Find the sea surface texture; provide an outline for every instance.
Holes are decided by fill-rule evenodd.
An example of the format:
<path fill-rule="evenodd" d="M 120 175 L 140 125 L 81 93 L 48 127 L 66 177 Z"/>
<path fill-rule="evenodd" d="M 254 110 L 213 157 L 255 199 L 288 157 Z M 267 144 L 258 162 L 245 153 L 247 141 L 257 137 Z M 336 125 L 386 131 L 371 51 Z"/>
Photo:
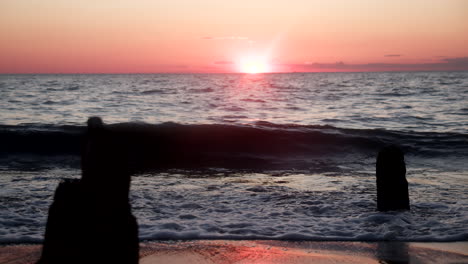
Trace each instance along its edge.
<path fill-rule="evenodd" d="M 252 239 L 329 240 L 468 241 L 468 72 L 423 72 L 419 73 L 301 73 L 279 74 L 167 74 L 125 75 L 0 75 L 0 243 L 42 242 L 49 207 L 56 187 L 62 178 L 80 178 L 79 148 L 87 117 L 99 116 L 112 127 L 153 135 L 155 141 L 151 142 L 162 158 L 153 160 L 151 170 L 142 170 L 132 177 L 131 204 L 139 223 L 141 240 L 172 239 Z M 376 212 L 375 160 L 379 149 L 390 144 L 400 145 L 405 152 L 411 207 L 411 212 Z M 143 158 L 137 146 L 130 155 L 136 159 Z"/>

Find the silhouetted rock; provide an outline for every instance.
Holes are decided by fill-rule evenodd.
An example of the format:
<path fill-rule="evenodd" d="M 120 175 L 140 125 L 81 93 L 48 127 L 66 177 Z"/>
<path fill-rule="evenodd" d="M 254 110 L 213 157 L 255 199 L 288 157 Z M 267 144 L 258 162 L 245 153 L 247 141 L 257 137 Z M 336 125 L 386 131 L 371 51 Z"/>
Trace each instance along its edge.
<path fill-rule="evenodd" d="M 41 259 L 37 262 L 41 264 L 50 263 L 138 263 L 139 253 L 138 226 L 135 218 L 131 213 L 131 209 L 128 198 L 130 185 L 130 174 L 127 169 L 126 151 L 124 145 L 116 134 L 106 128 L 100 118 L 95 117 L 88 119 L 88 131 L 85 137 L 82 149 L 82 179 L 68 180 L 62 181 L 57 188 L 49 213 Z"/>
<path fill-rule="evenodd" d="M 406 179 L 406 169 L 403 150 L 396 146 L 388 146 L 381 150 L 378 155 L 376 164 L 377 198 L 377 208 L 379 211 L 400 210 L 410 210 L 408 187 L 408 183 Z"/>

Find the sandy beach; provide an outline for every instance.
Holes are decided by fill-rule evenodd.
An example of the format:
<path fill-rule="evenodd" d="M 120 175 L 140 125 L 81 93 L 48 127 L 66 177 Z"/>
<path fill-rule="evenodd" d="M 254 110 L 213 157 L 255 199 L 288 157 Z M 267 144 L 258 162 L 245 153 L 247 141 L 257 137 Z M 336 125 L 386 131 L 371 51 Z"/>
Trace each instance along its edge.
<path fill-rule="evenodd" d="M 325 242 L 303 241 L 298 242 L 276 241 L 246 241 L 218 240 L 199 240 L 195 241 L 180 241 L 144 242 L 140 244 L 140 264 L 163 263 L 188 263 L 205 264 L 220 263 L 224 264 L 233 263 L 286 263 L 291 264 L 314 263 L 468 263 L 468 242 L 425 243 L 407 242 Z M 40 256 L 41 245 L 2 245 L 0 249 L 0 264 L 19 264 L 34 263 Z"/>

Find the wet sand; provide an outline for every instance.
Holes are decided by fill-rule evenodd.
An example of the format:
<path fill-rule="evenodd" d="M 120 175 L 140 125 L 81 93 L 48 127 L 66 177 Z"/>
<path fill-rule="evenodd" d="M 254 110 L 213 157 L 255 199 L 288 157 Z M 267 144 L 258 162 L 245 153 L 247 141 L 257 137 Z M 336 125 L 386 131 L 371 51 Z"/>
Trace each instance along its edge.
<path fill-rule="evenodd" d="M 302 241 L 298 242 L 278 241 L 249 241 L 215 240 L 199 240 L 195 241 L 142 242 L 140 246 L 140 264 L 161 263 L 172 263 L 179 264 L 186 263 L 203 264 L 220 263 L 224 264 L 235 263 L 281 263 L 292 264 L 315 263 L 468 263 L 468 242 L 424 243 L 406 242 L 324 242 Z M 0 250 L 0 263 L 19 264 L 34 263 L 40 256 L 41 245 L 1 245 Z"/>

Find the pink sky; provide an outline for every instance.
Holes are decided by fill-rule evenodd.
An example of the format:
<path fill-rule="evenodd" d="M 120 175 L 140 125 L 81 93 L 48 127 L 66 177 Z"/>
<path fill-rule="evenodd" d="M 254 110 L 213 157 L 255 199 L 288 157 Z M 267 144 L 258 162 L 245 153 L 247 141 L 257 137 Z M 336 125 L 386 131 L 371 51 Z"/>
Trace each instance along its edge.
<path fill-rule="evenodd" d="M 239 0 L 235 1 L 205 0 L 173 0 L 169 1 L 135 0 L 85 0 L 75 1 L 53 0 L 1 0 L 0 5 L 0 73 L 140 73 L 163 72 L 240 72 L 240 61 L 246 57 L 256 57 L 267 63 L 271 71 L 382 71 L 393 70 L 468 70 L 468 1 L 462 0 L 362 0 L 358 1 L 348 0 Z"/>

